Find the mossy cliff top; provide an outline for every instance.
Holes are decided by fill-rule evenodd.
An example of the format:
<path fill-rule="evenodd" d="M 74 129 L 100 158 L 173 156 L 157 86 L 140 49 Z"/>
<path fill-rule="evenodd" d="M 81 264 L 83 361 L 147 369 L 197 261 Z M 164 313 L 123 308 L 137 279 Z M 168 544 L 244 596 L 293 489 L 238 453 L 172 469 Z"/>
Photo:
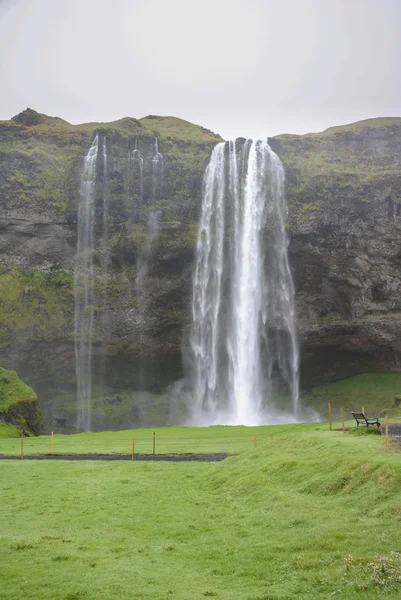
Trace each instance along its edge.
<path fill-rule="evenodd" d="M 7 436 L 11 429 L 15 431 L 13 427 L 9 428 L 9 425 L 14 426 L 19 425 L 26 433 L 39 433 L 41 426 L 41 416 L 37 396 L 33 389 L 20 380 L 16 372 L 6 370 L 0 366 L 0 435 L 5 431 Z"/>
<path fill-rule="evenodd" d="M 149 116 L 139 119 L 128 117 L 109 123 L 92 123 L 73 125 L 59 118 L 47 116 L 28 109 L 7 121 L 0 121 L 0 205 L 3 209 L 3 215 L 11 215 L 31 219 L 33 215 L 50 220 L 74 220 L 76 216 L 82 160 L 96 135 L 100 137 L 99 145 L 106 141 L 110 164 L 108 176 L 111 199 L 115 204 L 135 194 L 129 188 L 129 153 L 138 147 L 144 160 L 144 201 L 148 208 L 151 197 L 149 181 L 154 153 L 154 141 L 158 138 L 159 150 L 164 155 L 164 187 L 157 199 L 160 206 L 150 207 L 154 209 L 174 207 L 175 213 L 179 212 L 179 206 L 183 204 L 187 206 L 199 203 L 200 182 L 213 146 L 221 140 L 220 136 L 204 128 L 174 117 Z"/>
<path fill-rule="evenodd" d="M 303 135 L 285 134 L 269 139 L 270 146 L 280 157 L 286 167 L 287 185 L 290 203 L 295 194 L 299 198 L 319 190 L 325 193 L 326 200 L 335 200 L 340 204 L 342 195 L 363 197 L 364 202 L 374 198 L 369 193 L 368 187 L 374 188 L 376 184 L 380 185 L 382 199 L 401 202 L 401 175 L 399 167 L 399 159 L 401 152 L 401 118 L 389 117 L 366 120 L 342 126 L 330 128 L 322 132 Z M 341 193 L 334 199 L 333 190 Z"/>

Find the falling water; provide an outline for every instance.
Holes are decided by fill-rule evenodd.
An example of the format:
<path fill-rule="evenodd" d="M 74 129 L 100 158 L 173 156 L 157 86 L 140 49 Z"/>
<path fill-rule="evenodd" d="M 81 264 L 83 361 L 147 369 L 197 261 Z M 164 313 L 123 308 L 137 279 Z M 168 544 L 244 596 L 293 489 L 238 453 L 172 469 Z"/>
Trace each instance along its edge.
<path fill-rule="evenodd" d="M 142 206 L 143 200 L 143 159 L 137 146 L 137 138 L 135 144 L 135 148 L 132 152 L 133 173 L 137 180 L 139 180 L 139 198 L 140 206 Z"/>
<path fill-rule="evenodd" d="M 140 389 L 145 389 L 144 380 L 143 362 L 144 346 L 144 325 L 147 321 L 146 316 L 148 309 L 148 305 L 152 298 L 150 290 L 148 275 L 149 269 L 149 263 L 153 244 L 156 240 L 160 230 L 160 212 L 150 212 L 148 220 L 148 229 L 146 238 L 138 258 L 137 267 L 137 274 L 135 282 L 136 286 L 137 309 L 139 316 L 139 342 L 140 360 L 138 377 Z"/>
<path fill-rule="evenodd" d="M 92 353 L 93 301 L 93 284 L 94 214 L 96 171 L 99 143 L 98 135 L 96 136 L 85 158 L 81 181 L 78 214 L 77 248 L 74 279 L 75 309 L 75 346 L 78 408 L 77 415 L 77 427 L 89 432 L 91 428 Z"/>
<path fill-rule="evenodd" d="M 155 201 L 160 199 L 163 182 L 164 162 L 163 155 L 159 151 L 158 144 L 158 140 L 159 139 L 155 138 L 154 147 L 154 155 L 152 159 L 152 200 Z"/>
<path fill-rule="evenodd" d="M 106 136 L 103 139 L 102 149 L 103 167 L 103 262 L 103 270 L 107 271 L 109 260 L 108 242 L 109 238 L 109 196 L 108 173 L 107 141 Z"/>
<path fill-rule="evenodd" d="M 293 284 L 289 267 L 285 229 L 286 208 L 284 190 L 284 169 L 279 159 L 265 142 L 247 142 L 239 152 L 235 142 L 221 143 L 215 147 L 205 174 L 201 217 L 199 226 L 193 282 L 192 316 L 193 322 L 190 339 L 192 400 L 191 409 L 194 423 L 258 424 L 277 420 L 277 409 L 274 404 L 274 382 L 278 377 L 292 398 L 292 414 L 296 417 L 298 409 L 298 347 L 296 337 Z"/>

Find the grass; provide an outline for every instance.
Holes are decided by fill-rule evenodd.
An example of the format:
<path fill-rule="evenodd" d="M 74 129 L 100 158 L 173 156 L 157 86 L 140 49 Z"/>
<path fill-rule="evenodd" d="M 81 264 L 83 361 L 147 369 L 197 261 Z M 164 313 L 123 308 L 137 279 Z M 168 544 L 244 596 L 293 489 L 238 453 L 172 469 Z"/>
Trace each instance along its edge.
<path fill-rule="evenodd" d="M 327 403 L 331 402 L 335 416 L 339 419 L 339 409 L 343 407 L 345 416 L 351 411 L 357 411 L 364 407 L 367 414 L 374 416 L 381 416 L 386 413 L 391 417 L 401 415 L 401 406 L 394 408 L 394 397 L 401 393 L 401 374 L 387 373 L 366 373 L 314 388 L 309 393 L 305 393 L 302 398 L 302 404 L 310 407 L 322 414 L 327 414 Z"/>
<path fill-rule="evenodd" d="M 218 426 L 205 428 L 179 427 L 102 432 L 96 433 L 85 433 L 68 435 L 58 434 L 54 436 L 54 452 L 60 454 L 93 453 L 115 453 L 130 454 L 132 450 L 132 439 L 135 438 L 135 452 L 140 453 L 151 454 L 153 446 L 153 434 L 155 430 L 156 453 L 161 454 L 200 453 L 231 453 L 246 452 L 254 447 L 254 438 L 256 434 L 256 443 L 269 440 L 270 430 L 276 432 L 290 431 L 294 426 L 258 427 L 249 428 L 241 426 L 237 427 Z M 48 454 L 51 450 L 51 436 L 41 436 L 24 439 L 24 448 L 25 454 Z M 0 453 L 10 455 L 20 454 L 20 441 L 16 439 L 0 439 Z M 301 431 L 305 426 L 296 426 Z"/>
<path fill-rule="evenodd" d="M 383 452 L 383 440 L 375 436 L 353 436 L 311 425 L 282 427 L 282 434 L 260 440 L 257 448 L 245 451 L 245 440 L 251 438 L 255 429 L 218 428 L 228 447 L 243 453 L 219 463 L 109 463 L 93 462 L 65 463 L 14 461 L 0 463 L 2 508 L 0 512 L 0 599 L 5 600 L 21 597 L 28 599 L 98 599 L 115 598 L 195 600 L 210 597 L 226 600 L 270 600 L 346 598 L 351 599 L 399 598 L 400 584 L 394 582 L 399 573 L 398 554 L 400 549 L 401 491 L 401 465 L 399 452 Z M 193 446 L 200 447 L 199 430 L 174 430 L 175 437 L 194 438 Z M 204 439 L 212 439 L 216 429 L 204 430 Z"/>
<path fill-rule="evenodd" d="M 30 387 L 20 380 L 16 372 L 12 371 L 8 371 L 0 366 L 0 414 L 5 413 L 10 409 L 17 406 L 20 403 L 25 403 L 29 404 L 37 402 L 37 397 L 35 392 Z"/>

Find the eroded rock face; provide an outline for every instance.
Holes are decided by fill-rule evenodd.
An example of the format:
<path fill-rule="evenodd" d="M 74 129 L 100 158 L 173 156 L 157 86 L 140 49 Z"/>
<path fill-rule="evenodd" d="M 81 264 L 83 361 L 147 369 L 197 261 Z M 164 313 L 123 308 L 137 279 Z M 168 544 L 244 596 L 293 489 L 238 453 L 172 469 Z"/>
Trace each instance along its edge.
<path fill-rule="evenodd" d="M 377 119 L 327 131 L 321 134 L 306 136 L 281 136 L 271 141 L 273 149 L 280 155 L 286 167 L 288 191 L 290 238 L 290 255 L 297 295 L 298 324 L 302 346 L 302 372 L 305 386 L 372 370 L 401 370 L 401 119 Z"/>
<path fill-rule="evenodd" d="M 77 210 L 82 160 L 96 133 L 107 145 L 107 175 L 100 156 L 97 171 L 95 230 L 97 242 L 94 260 L 96 274 L 93 348 L 94 390 L 104 387 L 114 399 L 120 390 L 146 390 L 157 394 L 182 375 L 182 344 L 186 341 L 190 318 L 191 278 L 204 167 L 219 136 L 180 120 L 167 118 L 125 119 L 111 124 L 72 126 L 62 120 L 29 114 L 0 125 L 0 363 L 14 370 L 38 392 L 47 429 L 73 426 L 75 379 L 73 276 L 77 237 Z M 372 370 L 401 370 L 401 119 L 377 119 L 309 136 L 279 136 L 268 141 L 286 166 L 290 257 L 295 282 L 298 322 L 302 350 L 302 380 L 306 386 Z M 151 180 L 155 136 L 164 159 L 163 184 L 156 194 Z M 143 185 L 129 166 L 129 156 L 136 147 L 143 157 Z M 133 411 L 129 427 L 151 422 L 144 414 Z M 104 188 L 106 180 L 108 193 L 107 236 L 104 224 Z M 149 216 L 157 213 L 157 231 L 150 237 Z M 71 400 L 53 401 L 63 395 Z"/>

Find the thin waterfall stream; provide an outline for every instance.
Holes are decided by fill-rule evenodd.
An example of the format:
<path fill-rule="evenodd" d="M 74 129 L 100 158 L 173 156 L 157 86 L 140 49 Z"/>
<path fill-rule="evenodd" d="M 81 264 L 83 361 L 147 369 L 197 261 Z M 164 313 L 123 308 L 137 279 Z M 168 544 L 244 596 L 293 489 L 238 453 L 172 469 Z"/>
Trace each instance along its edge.
<path fill-rule="evenodd" d="M 241 146 L 238 142 L 219 143 L 214 149 L 205 173 L 201 216 L 198 233 L 193 281 L 192 326 L 190 337 L 191 395 L 189 406 L 192 424 L 210 424 L 214 423 L 255 425 L 296 419 L 298 414 L 298 365 L 299 359 L 295 319 L 294 290 L 288 258 L 285 226 L 286 210 L 284 183 L 284 170 L 281 162 L 265 141 L 248 141 Z M 291 396 L 290 410 L 284 415 L 275 402 L 277 395 Z"/>
<path fill-rule="evenodd" d="M 77 428 L 86 431 L 91 431 L 92 360 L 93 301 L 94 297 L 93 281 L 94 271 L 93 259 L 94 243 L 95 190 L 97 161 L 99 150 L 99 138 L 97 134 L 84 160 L 80 189 L 78 213 L 77 247 L 74 278 L 75 312 L 75 347 L 77 390 Z"/>

